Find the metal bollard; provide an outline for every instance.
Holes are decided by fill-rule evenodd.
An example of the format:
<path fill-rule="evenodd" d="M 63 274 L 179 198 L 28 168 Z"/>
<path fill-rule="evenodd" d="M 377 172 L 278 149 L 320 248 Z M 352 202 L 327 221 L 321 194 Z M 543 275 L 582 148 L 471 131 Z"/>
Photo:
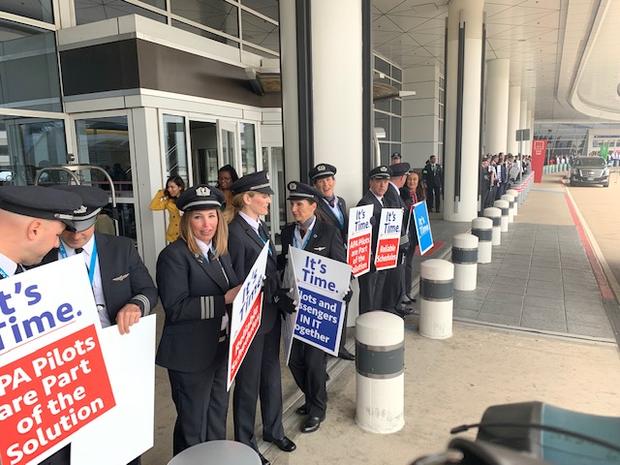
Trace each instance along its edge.
<path fill-rule="evenodd" d="M 494 203 L 494 207 L 501 209 L 501 223 L 500 221 L 501 229 L 501 233 L 508 232 L 509 205 L 508 201 L 502 200 L 496 200 Z"/>
<path fill-rule="evenodd" d="M 501 209 L 493 207 L 487 207 L 483 212 L 484 217 L 492 219 L 492 245 L 494 246 L 501 245 Z"/>
<path fill-rule="evenodd" d="M 356 422 L 359 427 L 368 432 L 386 434 L 400 431 L 404 426 L 404 322 L 402 318 L 384 311 L 371 311 L 359 316 L 356 320 Z"/>
<path fill-rule="evenodd" d="M 509 212 L 508 219 L 509 223 L 513 223 L 514 221 L 514 213 L 515 197 L 510 194 L 505 194 L 501 196 L 501 200 L 504 200 L 508 202 L 509 206 Z"/>
<path fill-rule="evenodd" d="M 479 238 L 478 247 L 478 263 L 483 264 L 491 263 L 492 259 L 492 242 L 493 222 L 490 218 L 482 217 L 478 217 L 473 220 L 471 233 Z"/>
<path fill-rule="evenodd" d="M 434 339 L 445 339 L 452 336 L 453 299 L 454 279 L 454 265 L 446 260 L 430 259 L 421 263 L 421 272 L 419 296 L 420 302 L 419 332 L 423 336 Z"/>
<path fill-rule="evenodd" d="M 463 233 L 454 236 L 453 241 L 451 260 L 454 265 L 454 289 L 462 291 L 472 291 L 476 289 L 477 283 L 478 246 L 479 242 L 478 237 L 472 234 Z"/>
<path fill-rule="evenodd" d="M 518 216 L 518 206 L 520 205 L 521 201 L 521 197 L 516 189 L 507 189 L 506 193 L 511 195 L 515 198 L 514 209 L 514 217 Z"/>
<path fill-rule="evenodd" d="M 261 461 L 260 457 L 256 451 L 250 447 L 237 441 L 227 440 L 215 440 L 198 444 L 186 449 L 174 457 L 168 463 L 168 465 L 218 465 L 227 463 L 231 463 L 237 465 L 261 465 Z"/>

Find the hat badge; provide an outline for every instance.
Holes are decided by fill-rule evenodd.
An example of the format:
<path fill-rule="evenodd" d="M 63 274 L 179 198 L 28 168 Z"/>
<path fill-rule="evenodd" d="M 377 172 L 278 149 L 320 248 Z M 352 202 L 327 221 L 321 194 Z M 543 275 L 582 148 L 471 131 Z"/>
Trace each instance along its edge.
<path fill-rule="evenodd" d="M 326 169 L 325 165 L 321 165 L 323 164 L 319 165 L 318 164 L 317 169 L 319 171 L 325 171 Z"/>
<path fill-rule="evenodd" d="M 381 173 L 382 172 L 386 172 L 387 171 L 387 167 L 383 166 L 380 168 Z"/>
<path fill-rule="evenodd" d="M 87 209 L 87 207 L 83 205 L 81 205 L 80 208 L 77 209 L 72 213 L 77 214 L 81 214 L 86 213 Z"/>
<path fill-rule="evenodd" d="M 265 177 L 267 181 L 270 181 L 269 174 L 268 172 L 265 172 Z"/>
<path fill-rule="evenodd" d="M 289 183 L 288 188 L 291 191 L 296 191 L 297 189 L 297 183 L 293 181 Z"/>
<path fill-rule="evenodd" d="M 208 187 L 204 187 L 204 186 L 196 189 L 196 195 L 201 197 L 205 197 L 210 195 L 211 193 L 210 189 Z"/>

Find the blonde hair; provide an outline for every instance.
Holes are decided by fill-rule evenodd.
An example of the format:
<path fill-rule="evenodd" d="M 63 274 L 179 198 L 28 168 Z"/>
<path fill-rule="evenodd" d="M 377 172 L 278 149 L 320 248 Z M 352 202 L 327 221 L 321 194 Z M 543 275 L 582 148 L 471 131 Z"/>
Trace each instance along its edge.
<path fill-rule="evenodd" d="M 219 209 L 215 209 L 218 217 L 218 223 L 215 234 L 212 241 L 212 244 L 215 251 L 215 256 L 219 257 L 227 254 L 228 236 L 228 225 Z M 180 236 L 187 244 L 190 251 L 195 254 L 201 254 L 202 252 L 197 243 L 194 235 L 191 229 L 190 218 L 192 211 L 188 211 L 181 216 L 180 227 Z"/>
<path fill-rule="evenodd" d="M 232 204 L 236 213 L 237 213 L 242 210 L 245 206 L 244 197 L 246 194 L 250 196 L 251 199 L 253 197 L 258 193 L 254 191 L 246 191 L 234 195 L 232 199 Z"/>

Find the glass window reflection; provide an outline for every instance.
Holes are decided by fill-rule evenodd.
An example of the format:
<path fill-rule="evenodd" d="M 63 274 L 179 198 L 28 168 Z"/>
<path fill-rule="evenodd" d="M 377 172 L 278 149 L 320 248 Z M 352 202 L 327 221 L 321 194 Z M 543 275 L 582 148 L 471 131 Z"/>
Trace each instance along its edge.
<path fill-rule="evenodd" d="M 223 0 L 170 0 L 172 13 L 233 36 L 239 37 L 238 14 L 238 8 Z"/>
<path fill-rule="evenodd" d="M 0 5 L 2 11 L 29 18 L 45 22 L 52 23 L 54 22 L 52 3 L 52 0 L 1 0 Z"/>
<path fill-rule="evenodd" d="M 260 18 L 246 11 L 242 11 L 242 39 L 265 48 L 279 52 L 279 27 L 276 25 L 262 18 Z"/>
<path fill-rule="evenodd" d="M 256 11 L 277 21 L 279 20 L 278 0 L 242 0 L 243 5 Z"/>
<path fill-rule="evenodd" d="M 165 16 L 153 12 L 144 8 L 139 7 L 121 0 L 75 0 L 75 11 L 77 24 L 84 24 L 127 15 L 132 14 L 140 15 L 161 22 L 166 22 Z M 155 1 L 151 0 L 146 0 L 145 3 L 154 4 L 159 7 L 158 3 L 162 4 L 161 8 L 165 9 L 164 0 Z"/>
<path fill-rule="evenodd" d="M 53 32 L 40 29 L 0 19 L 0 106 L 23 109 L 50 111 L 62 111 L 60 97 L 60 88 L 55 38 Z"/>
<path fill-rule="evenodd" d="M 175 174 L 180 176 L 185 182 L 189 186 L 188 161 L 186 143 L 185 118 L 179 116 L 163 115 L 165 159 L 167 176 Z"/>
<path fill-rule="evenodd" d="M 253 124 L 245 123 L 240 123 L 241 154 L 242 160 L 242 175 L 243 175 L 257 171 L 257 158 L 255 140 L 255 129 Z"/>

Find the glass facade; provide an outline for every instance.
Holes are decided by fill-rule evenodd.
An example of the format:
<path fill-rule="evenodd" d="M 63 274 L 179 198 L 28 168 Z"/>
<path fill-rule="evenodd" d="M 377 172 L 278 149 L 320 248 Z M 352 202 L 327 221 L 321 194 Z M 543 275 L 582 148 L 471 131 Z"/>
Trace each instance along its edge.
<path fill-rule="evenodd" d="M 185 118 L 180 116 L 163 115 L 164 143 L 166 170 L 166 177 L 173 175 L 179 175 L 185 182 L 189 186 L 189 177 L 186 142 Z"/>
<path fill-rule="evenodd" d="M 398 97 L 379 99 L 374 101 L 374 128 L 383 128 L 385 132 L 385 138 L 379 139 L 381 154 L 381 164 L 389 164 L 391 154 L 395 152 L 401 152 L 402 134 L 402 99 Z M 376 55 L 374 57 L 374 79 L 392 86 L 398 90 L 402 90 L 402 69 Z"/>
<path fill-rule="evenodd" d="M 158 14 L 148 9 L 120 0 L 75 0 L 75 11 L 77 24 L 84 24 L 132 14 L 137 14 L 143 16 L 162 22 L 166 22 L 166 17 L 161 14 Z M 158 3 L 145 1 L 143 3 L 147 5 L 150 3 Z"/>
<path fill-rule="evenodd" d="M 47 166 L 67 163 L 67 152 L 65 138 L 65 128 L 63 120 L 20 117 L 0 116 L 0 184 L 12 184 L 19 185 L 34 184 L 38 170 Z M 65 177 L 57 173 L 44 175 L 40 180 L 41 184 L 67 181 Z"/>
<path fill-rule="evenodd" d="M 243 45 L 246 50 L 262 56 L 273 58 L 279 56 L 278 0 L 107 0 L 74 0 L 77 24 L 83 24 L 133 14 L 144 16 L 228 45 L 239 47 Z"/>
<path fill-rule="evenodd" d="M 255 137 L 255 127 L 253 124 L 245 123 L 240 123 L 241 156 L 242 166 L 242 175 L 243 175 L 257 171 L 257 155 Z"/>
<path fill-rule="evenodd" d="M 235 37 L 239 37 L 238 11 L 237 7 L 223 0 L 171 0 L 171 9 L 172 13 L 200 24 Z"/>
<path fill-rule="evenodd" d="M 54 32 L 0 19 L 0 106 L 21 109 L 51 111 L 62 112 L 56 45 Z"/>
<path fill-rule="evenodd" d="M 54 23 L 53 6 L 52 0 L 3 0 L 0 3 L 0 9 L 3 11 L 28 18 L 50 23 Z"/>
<path fill-rule="evenodd" d="M 94 164 L 106 170 L 112 179 L 118 197 L 133 197 L 132 171 L 131 162 L 128 124 L 126 116 L 115 116 L 80 120 L 76 120 L 76 132 L 78 144 L 78 157 L 80 163 Z M 93 185 L 99 185 L 103 188 L 107 188 L 107 183 L 102 179 L 92 179 Z"/>

